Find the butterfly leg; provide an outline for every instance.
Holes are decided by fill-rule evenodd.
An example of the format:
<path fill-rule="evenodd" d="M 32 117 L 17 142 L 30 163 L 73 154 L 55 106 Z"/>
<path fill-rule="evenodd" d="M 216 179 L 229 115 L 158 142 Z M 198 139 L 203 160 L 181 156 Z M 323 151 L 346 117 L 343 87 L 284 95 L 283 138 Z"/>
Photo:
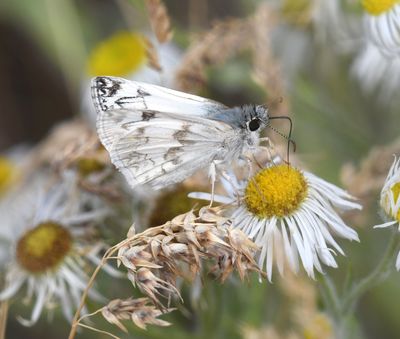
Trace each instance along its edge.
<path fill-rule="evenodd" d="M 210 165 L 209 171 L 208 175 L 211 181 L 212 188 L 211 189 L 211 198 L 209 207 L 211 207 L 213 203 L 214 199 L 215 191 L 215 185 L 217 174 L 217 165 L 221 164 L 223 162 L 220 160 L 213 160 Z"/>
<path fill-rule="evenodd" d="M 238 184 L 234 182 L 229 174 L 225 171 L 221 171 L 221 174 L 224 179 L 229 183 L 234 191 L 235 196 L 237 200 L 238 205 L 239 203 L 239 199 L 240 195 L 238 190 L 237 188 Z"/>
<path fill-rule="evenodd" d="M 242 154 L 242 155 L 239 156 L 239 159 L 246 162 L 248 172 L 247 173 L 247 178 L 248 180 L 251 176 L 253 172 L 253 164 L 251 158 L 247 155 Z M 254 160 L 257 162 L 256 159 L 255 159 L 253 155 Z"/>
<path fill-rule="evenodd" d="M 274 146 L 271 141 L 270 138 L 266 137 L 264 137 L 259 139 L 259 143 L 265 142 L 266 144 L 266 146 L 261 146 L 260 144 L 259 148 L 263 149 L 267 152 L 267 156 L 270 162 L 273 158 L 271 151 L 272 150 L 274 150 Z"/>
<path fill-rule="evenodd" d="M 211 198 L 209 207 L 211 208 L 211 207 L 213 203 L 215 191 L 216 172 L 216 162 L 214 161 L 211 162 L 208 175 L 211 181 Z"/>

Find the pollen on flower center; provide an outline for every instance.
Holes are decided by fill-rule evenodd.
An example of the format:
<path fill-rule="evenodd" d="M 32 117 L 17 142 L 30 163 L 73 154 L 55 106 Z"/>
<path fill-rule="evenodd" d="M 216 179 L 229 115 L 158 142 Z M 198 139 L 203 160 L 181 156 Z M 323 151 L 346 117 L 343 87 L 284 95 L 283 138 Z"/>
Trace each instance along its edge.
<path fill-rule="evenodd" d="M 14 170 L 15 170 L 14 166 L 8 159 L 4 157 L 0 157 L 0 194 L 6 190 L 8 186 L 12 183 L 14 176 Z"/>
<path fill-rule="evenodd" d="M 362 0 L 362 4 L 366 12 L 370 13 L 369 14 L 377 16 L 390 10 L 395 4 L 399 2 L 399 0 Z"/>
<path fill-rule="evenodd" d="M 68 253 L 72 245 L 72 238 L 70 233 L 66 228 L 54 222 L 51 221 L 42 223 L 25 233 L 19 240 L 17 244 L 17 259 L 20 265 L 29 272 L 36 273 L 41 273 L 54 268 L 61 262 Z"/>
<path fill-rule="evenodd" d="M 77 167 L 79 172 L 82 176 L 86 176 L 93 173 L 103 170 L 105 167 L 105 165 L 96 159 L 95 158 L 91 158 L 87 157 L 89 158 L 83 158 L 79 159 L 77 163 Z"/>
<path fill-rule="evenodd" d="M 400 182 L 398 182 L 395 184 L 390 188 L 392 192 L 393 196 L 393 200 L 396 205 L 400 192 Z M 400 222 L 400 208 L 396 211 L 389 211 L 389 214 L 392 214 L 395 219 Z"/>
<path fill-rule="evenodd" d="M 307 194 L 308 185 L 304 176 L 300 171 L 288 165 L 283 164 L 264 169 L 250 179 L 245 191 L 245 202 L 248 210 L 260 218 L 269 218 L 273 216 L 280 217 L 289 215 L 296 211 L 305 198 Z"/>

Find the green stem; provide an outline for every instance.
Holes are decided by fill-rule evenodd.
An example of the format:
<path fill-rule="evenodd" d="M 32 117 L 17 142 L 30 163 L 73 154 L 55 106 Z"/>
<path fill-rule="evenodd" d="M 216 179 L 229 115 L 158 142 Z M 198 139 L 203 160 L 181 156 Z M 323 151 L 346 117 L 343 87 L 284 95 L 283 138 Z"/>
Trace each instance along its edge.
<path fill-rule="evenodd" d="M 340 317 L 341 310 L 340 299 L 338 295 L 337 290 L 333 282 L 329 276 L 325 274 L 323 274 L 321 279 L 319 280 L 321 284 L 320 285 L 321 292 L 323 297 L 325 306 L 327 307 L 328 311 L 335 319 L 339 317 Z"/>
<path fill-rule="evenodd" d="M 342 310 L 345 312 L 351 312 L 361 295 L 379 283 L 386 275 L 391 268 L 394 267 L 394 260 L 399 249 L 400 245 L 397 238 L 396 234 L 392 234 L 389 244 L 383 257 L 379 263 L 373 271 L 367 276 L 359 281 L 360 282 L 355 283 L 348 293 L 344 298 L 342 305 Z M 398 233 L 395 228 L 393 233 Z"/>
<path fill-rule="evenodd" d="M 346 334 L 348 334 L 348 322 L 351 318 L 351 315 L 358 300 L 364 293 L 378 284 L 386 277 L 388 272 L 394 267 L 394 260 L 400 248 L 400 243 L 397 237 L 397 230 L 394 229 L 388 244 L 386 251 L 381 260 L 372 272 L 367 276 L 354 283 L 351 289 L 343 291 L 345 292 L 340 297 L 332 280 L 326 275 L 322 275 L 320 282 L 320 288 L 324 303 L 328 311 L 331 315 L 336 323 L 338 337 L 343 338 L 347 338 Z"/>

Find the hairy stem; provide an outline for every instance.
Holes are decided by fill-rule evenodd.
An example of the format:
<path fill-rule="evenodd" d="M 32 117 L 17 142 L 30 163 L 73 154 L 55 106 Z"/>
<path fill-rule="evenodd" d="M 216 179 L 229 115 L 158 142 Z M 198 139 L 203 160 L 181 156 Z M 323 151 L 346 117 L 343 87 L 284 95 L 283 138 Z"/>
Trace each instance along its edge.
<path fill-rule="evenodd" d="M 397 238 L 397 234 L 392 234 L 389 244 L 384 255 L 379 263 L 373 271 L 367 276 L 363 278 L 356 282 L 346 295 L 344 296 L 342 304 L 342 310 L 345 312 L 351 312 L 359 298 L 367 291 L 373 287 L 381 282 L 381 280 L 385 278 L 388 273 L 394 266 L 394 262 L 396 255 L 399 250 L 400 244 Z M 397 229 L 393 229 L 393 233 L 397 233 Z"/>

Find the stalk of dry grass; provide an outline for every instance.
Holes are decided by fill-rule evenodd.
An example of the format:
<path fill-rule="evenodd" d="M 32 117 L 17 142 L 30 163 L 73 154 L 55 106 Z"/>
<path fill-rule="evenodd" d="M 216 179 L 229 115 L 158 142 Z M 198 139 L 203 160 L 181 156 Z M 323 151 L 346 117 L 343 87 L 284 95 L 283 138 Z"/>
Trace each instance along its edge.
<path fill-rule="evenodd" d="M 8 316 L 8 311 L 9 305 L 7 300 L 0 302 L 0 339 L 5 339 L 6 328 Z"/>
<path fill-rule="evenodd" d="M 153 32 L 154 32 L 159 43 L 164 43 L 168 41 L 172 38 L 173 34 L 171 29 L 170 18 L 168 14 L 167 10 L 165 6 L 161 0 L 146 0 L 145 2 L 150 22 Z"/>
<path fill-rule="evenodd" d="M 145 39 L 146 49 L 146 51 L 148 66 L 152 68 L 156 71 L 160 72 L 162 71 L 162 67 L 161 67 L 158 54 L 155 47 L 152 42 L 148 39 Z"/>
<path fill-rule="evenodd" d="M 279 279 L 279 286 L 290 304 L 289 308 L 290 312 L 287 323 L 290 324 L 283 330 L 276 327 L 272 324 L 266 325 L 258 329 L 250 326 L 244 326 L 242 329 L 243 337 L 247 339 L 261 339 L 265 338 L 282 339 L 319 338 L 331 339 L 334 337 L 332 324 L 329 318 L 318 309 L 318 295 L 315 284 L 304 276 L 296 275 L 288 271 L 284 278 Z"/>
<path fill-rule="evenodd" d="M 393 161 L 393 155 L 400 156 L 400 137 L 388 145 L 378 146 L 374 146 L 366 157 L 361 162 L 358 167 L 351 163 L 347 163 L 343 165 L 340 174 L 341 180 L 346 188 L 352 195 L 356 196 L 360 199 L 360 203 L 364 206 L 365 210 L 369 210 L 369 207 L 375 205 L 378 198 L 379 193 L 382 188 L 390 167 Z M 368 214 L 353 213 L 349 215 L 349 217 L 353 223 L 361 227 L 367 223 Z"/>
<path fill-rule="evenodd" d="M 400 138 L 387 145 L 381 146 L 374 146 L 369 153 L 361 162 L 358 169 L 354 164 L 348 163 L 343 166 L 341 170 L 341 180 L 352 195 L 359 197 L 361 200 L 365 200 L 369 197 L 374 197 L 374 194 L 381 190 L 390 167 L 393 161 L 393 155 L 400 155 Z"/>
<path fill-rule="evenodd" d="M 228 59 L 238 54 L 239 52 L 249 48 L 251 39 L 251 28 L 246 19 L 226 19 L 228 20 L 218 22 L 207 32 L 195 39 L 186 52 L 176 75 L 177 83 L 179 89 L 193 92 L 200 86 L 205 83 L 205 73 L 208 66 L 221 64 Z"/>
<path fill-rule="evenodd" d="M 37 168 L 38 166 L 49 165 L 54 168 L 61 170 L 70 166 L 75 163 L 80 159 L 86 157 L 94 157 L 100 162 L 105 164 L 110 163 L 109 157 L 107 153 L 102 147 L 96 132 L 91 129 L 83 120 L 76 119 L 57 125 L 43 141 L 34 149 L 32 159 L 32 167 Z"/>
<path fill-rule="evenodd" d="M 269 4 L 261 4 L 258 8 L 254 15 L 250 20 L 253 30 L 253 37 L 251 46 L 252 50 L 253 70 L 253 79 L 266 91 L 269 101 L 269 109 L 277 116 L 288 116 L 290 112 L 290 108 L 289 101 L 287 97 L 287 90 L 283 80 L 284 79 L 279 61 L 274 57 L 272 48 L 271 37 L 271 33 L 278 23 L 279 17 Z"/>

